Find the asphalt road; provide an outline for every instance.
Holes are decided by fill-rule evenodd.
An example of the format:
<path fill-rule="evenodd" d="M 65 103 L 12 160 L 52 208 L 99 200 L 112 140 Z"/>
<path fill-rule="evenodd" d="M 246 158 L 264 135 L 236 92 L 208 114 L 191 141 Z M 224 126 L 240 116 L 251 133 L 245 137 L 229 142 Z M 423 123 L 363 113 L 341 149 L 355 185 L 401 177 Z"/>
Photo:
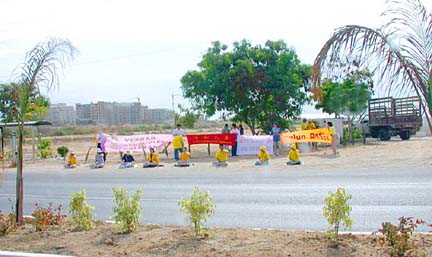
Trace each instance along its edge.
<path fill-rule="evenodd" d="M 85 189 L 88 203 L 95 206 L 96 219 L 109 219 L 112 214 L 112 187 L 123 187 L 131 191 L 141 187 L 144 195 L 141 201 L 142 211 L 142 222 L 147 223 L 187 225 L 185 218 L 179 211 L 177 202 L 182 197 L 188 197 L 195 186 L 205 190 L 209 190 L 217 207 L 213 218 L 209 219 L 209 226 L 264 228 L 299 230 L 326 230 L 327 226 L 322 214 L 323 200 L 330 191 L 334 192 L 339 186 L 343 186 L 353 196 L 350 202 L 352 207 L 353 231 L 376 231 L 383 221 L 397 222 L 399 216 L 410 216 L 423 219 L 432 223 L 432 171 L 427 169 L 406 170 L 402 169 L 380 170 L 322 171 L 313 170 L 305 171 L 291 170 L 274 172 L 269 169 L 254 169 L 248 172 L 231 171 L 220 168 L 209 168 L 205 170 L 167 169 L 162 171 L 154 169 L 146 170 L 137 168 L 131 170 L 76 172 L 70 170 L 50 171 L 40 173 L 26 172 L 24 178 L 24 213 L 29 216 L 35 208 L 34 204 L 39 203 L 45 206 L 52 201 L 55 205 L 62 203 L 66 212 L 71 193 Z M 0 211 L 9 212 L 15 196 L 15 171 L 9 170 L 4 175 L 3 183 L 0 187 Z M 418 231 L 428 231 L 425 227 Z"/>

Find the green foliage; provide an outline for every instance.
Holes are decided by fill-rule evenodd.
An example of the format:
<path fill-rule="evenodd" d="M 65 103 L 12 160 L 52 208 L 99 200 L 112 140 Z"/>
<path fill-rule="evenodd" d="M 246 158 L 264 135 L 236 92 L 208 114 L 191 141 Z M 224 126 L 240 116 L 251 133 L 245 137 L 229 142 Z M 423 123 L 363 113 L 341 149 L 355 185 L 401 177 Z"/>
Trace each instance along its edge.
<path fill-rule="evenodd" d="M 198 121 L 199 115 L 197 115 L 193 113 L 188 111 L 184 115 L 179 117 L 178 123 L 182 124 L 185 128 L 194 128 L 196 122 Z"/>
<path fill-rule="evenodd" d="M 14 213 L 3 214 L 0 210 L 0 236 L 4 236 L 16 230 L 17 226 L 17 224 L 15 220 L 16 219 Z"/>
<path fill-rule="evenodd" d="M 394 225 L 389 222 L 382 223 L 382 228 L 377 231 L 385 237 L 380 238 L 380 242 L 382 245 L 386 245 L 390 248 L 389 251 L 391 257 L 417 256 L 416 247 L 414 243 L 411 239 L 412 234 L 418 225 L 423 225 L 427 223 L 422 220 L 418 219 L 414 221 L 413 217 L 399 217 L 399 225 Z"/>
<path fill-rule="evenodd" d="M 57 148 L 57 152 L 60 156 L 64 158 L 66 157 L 68 152 L 69 152 L 69 150 L 67 146 L 61 146 Z"/>
<path fill-rule="evenodd" d="M 182 198 L 178 203 L 181 211 L 189 216 L 189 221 L 194 225 L 195 237 L 201 235 L 202 229 L 205 224 L 209 218 L 213 216 L 216 205 L 211 202 L 212 198 L 208 191 L 201 191 L 196 186 L 188 200 Z"/>
<path fill-rule="evenodd" d="M 255 133 L 257 128 L 262 128 L 266 131 L 272 127 L 273 122 L 278 122 L 282 128 L 287 127 L 289 121 L 294 119 L 301 114 L 302 105 L 309 102 L 306 90 L 310 75 L 310 67 L 301 64 L 294 50 L 287 47 L 286 43 L 282 41 L 267 41 L 264 46 L 259 45 L 253 46 L 246 40 L 233 43 L 233 50 L 227 51 L 228 47 L 217 41 L 209 48 L 198 65 L 200 71 L 188 71 L 181 79 L 183 95 L 192 101 L 193 109 L 202 111 L 209 117 L 220 111 L 224 119 L 228 116 L 232 116 L 231 119 L 245 124 Z"/>
<path fill-rule="evenodd" d="M 326 219 L 329 225 L 329 229 L 327 231 L 328 236 L 333 239 L 337 239 L 340 227 L 342 224 L 347 228 L 351 228 L 352 222 L 350 216 L 351 206 L 346 202 L 351 199 L 352 195 L 347 195 L 344 188 L 338 188 L 335 193 L 330 193 L 325 199 L 325 204 L 323 208 L 323 215 Z"/>
<path fill-rule="evenodd" d="M 69 209 L 70 207 L 69 214 L 71 215 L 71 219 L 76 223 L 79 230 L 89 230 L 95 227 L 92 220 L 94 215 L 91 210 L 95 210 L 93 206 L 87 204 L 85 198 L 85 191 L 83 190 L 84 191 L 74 193 L 71 197 L 71 201 L 69 204 Z"/>
<path fill-rule="evenodd" d="M 51 142 L 50 140 L 42 139 L 40 139 L 38 144 L 37 147 L 38 153 L 38 157 L 43 158 L 41 159 L 45 159 L 51 157 L 52 157 Z"/>
<path fill-rule="evenodd" d="M 32 213 L 33 218 L 34 216 L 33 223 L 33 228 L 37 231 L 42 231 L 46 230 L 49 226 L 59 225 L 63 222 L 66 217 L 66 215 L 61 215 L 62 205 L 60 204 L 54 209 L 53 210 L 52 203 L 49 203 L 48 207 L 46 208 L 41 207 L 40 205 L 36 203 L 35 206 L 36 206 L 36 210 Z"/>
<path fill-rule="evenodd" d="M 113 201 L 116 206 L 112 207 L 115 214 L 112 217 L 115 222 L 114 226 L 118 229 L 120 229 L 122 233 L 128 233 L 134 231 L 137 227 L 139 222 L 141 209 L 139 202 L 142 196 L 142 192 L 140 188 L 134 194 L 129 197 L 127 195 L 127 190 L 122 188 L 113 188 L 114 197 Z"/>

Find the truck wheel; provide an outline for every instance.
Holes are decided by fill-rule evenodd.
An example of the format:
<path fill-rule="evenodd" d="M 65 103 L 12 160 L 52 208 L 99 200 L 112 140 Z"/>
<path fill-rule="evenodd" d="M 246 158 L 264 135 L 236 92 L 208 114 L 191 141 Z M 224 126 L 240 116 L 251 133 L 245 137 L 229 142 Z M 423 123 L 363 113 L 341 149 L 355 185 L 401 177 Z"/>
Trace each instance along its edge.
<path fill-rule="evenodd" d="M 386 128 L 381 128 L 378 133 L 378 136 L 381 141 L 386 141 L 390 140 L 391 136 L 391 135 L 388 129 Z"/>
<path fill-rule="evenodd" d="M 410 131 L 401 131 L 400 134 L 400 138 L 403 140 L 409 140 L 411 135 Z"/>

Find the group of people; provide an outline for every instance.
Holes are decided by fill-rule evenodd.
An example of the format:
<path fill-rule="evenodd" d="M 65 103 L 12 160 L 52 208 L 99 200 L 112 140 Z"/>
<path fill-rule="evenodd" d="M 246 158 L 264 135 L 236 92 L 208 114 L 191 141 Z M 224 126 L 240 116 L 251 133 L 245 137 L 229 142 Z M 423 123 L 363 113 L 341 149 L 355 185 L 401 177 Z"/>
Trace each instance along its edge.
<path fill-rule="evenodd" d="M 191 165 L 190 160 L 190 154 L 184 144 L 184 139 L 185 133 L 180 124 L 177 125 L 173 132 L 173 138 L 172 142 L 174 150 L 174 158 L 176 162 L 174 166 L 179 167 L 187 167 Z M 275 122 L 270 132 L 273 137 L 273 152 L 275 156 L 279 156 L 281 152 L 281 136 L 282 130 L 277 122 Z M 224 167 L 228 165 L 229 151 L 222 143 L 215 155 L 215 161 L 213 162 L 213 166 L 220 167 Z M 98 142 L 95 160 L 95 163 L 90 167 L 95 168 L 104 168 L 107 153 L 103 149 L 103 142 L 100 141 L 103 139 L 98 137 Z M 154 148 L 149 148 L 150 152 L 147 157 L 143 167 L 146 168 L 161 166 L 158 154 L 156 153 Z M 292 144 L 289 152 L 287 165 L 300 165 L 301 163 L 299 150 L 295 144 Z M 255 165 L 269 165 L 270 156 L 265 146 L 261 146 L 257 155 L 258 159 L 255 163 Z M 135 159 L 129 150 L 126 153 L 122 154 L 120 168 L 127 168 L 136 167 Z M 236 123 L 232 123 L 231 130 L 226 123 L 222 130 L 222 134 L 233 134 L 242 135 L 244 134 L 244 130 L 241 124 L 237 127 Z M 332 139 L 332 150 L 334 155 L 336 155 L 336 132 L 333 126 L 332 122 L 327 122 L 327 127 L 329 128 Z M 78 166 L 78 161 L 75 154 L 72 150 L 65 166 L 67 168 L 74 168 Z M 301 125 L 302 130 L 316 129 L 315 123 L 311 120 L 307 121 L 304 119 Z M 237 156 L 237 144 L 232 145 L 231 156 Z"/>

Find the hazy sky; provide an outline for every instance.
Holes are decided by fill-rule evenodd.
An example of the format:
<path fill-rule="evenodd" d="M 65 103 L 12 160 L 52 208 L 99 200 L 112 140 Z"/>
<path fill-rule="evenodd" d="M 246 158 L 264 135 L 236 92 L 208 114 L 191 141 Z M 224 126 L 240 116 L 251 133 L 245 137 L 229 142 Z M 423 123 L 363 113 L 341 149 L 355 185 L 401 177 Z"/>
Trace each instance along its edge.
<path fill-rule="evenodd" d="M 381 25 L 380 15 L 385 9 L 385 0 L 283 0 L 252 1 L 220 0 L 216 1 L 194 0 L 169 1 L 99 0 L 77 0 L 73 1 L 51 0 L 0 0 L 0 7 L 2 11 L 0 26 L 0 82 L 7 82 L 16 66 L 23 62 L 26 53 L 38 43 L 53 37 L 67 38 L 77 47 L 80 53 L 76 60 L 68 66 L 60 80 L 60 89 L 49 93 L 52 103 L 64 102 L 69 104 L 86 103 L 99 100 L 125 102 L 135 101 L 139 97 L 142 104 L 147 105 L 151 108 L 171 108 L 171 94 L 181 94 L 179 79 L 189 70 L 197 69 L 196 65 L 212 42 L 218 40 L 231 46 L 232 42 L 244 39 L 250 40 L 253 45 L 262 44 L 267 40 L 282 40 L 295 49 L 301 61 L 306 64 L 312 64 L 315 56 L 335 28 L 350 24 L 366 25 L 375 28 Z M 184 102 L 180 96 L 175 96 L 176 102 Z"/>

